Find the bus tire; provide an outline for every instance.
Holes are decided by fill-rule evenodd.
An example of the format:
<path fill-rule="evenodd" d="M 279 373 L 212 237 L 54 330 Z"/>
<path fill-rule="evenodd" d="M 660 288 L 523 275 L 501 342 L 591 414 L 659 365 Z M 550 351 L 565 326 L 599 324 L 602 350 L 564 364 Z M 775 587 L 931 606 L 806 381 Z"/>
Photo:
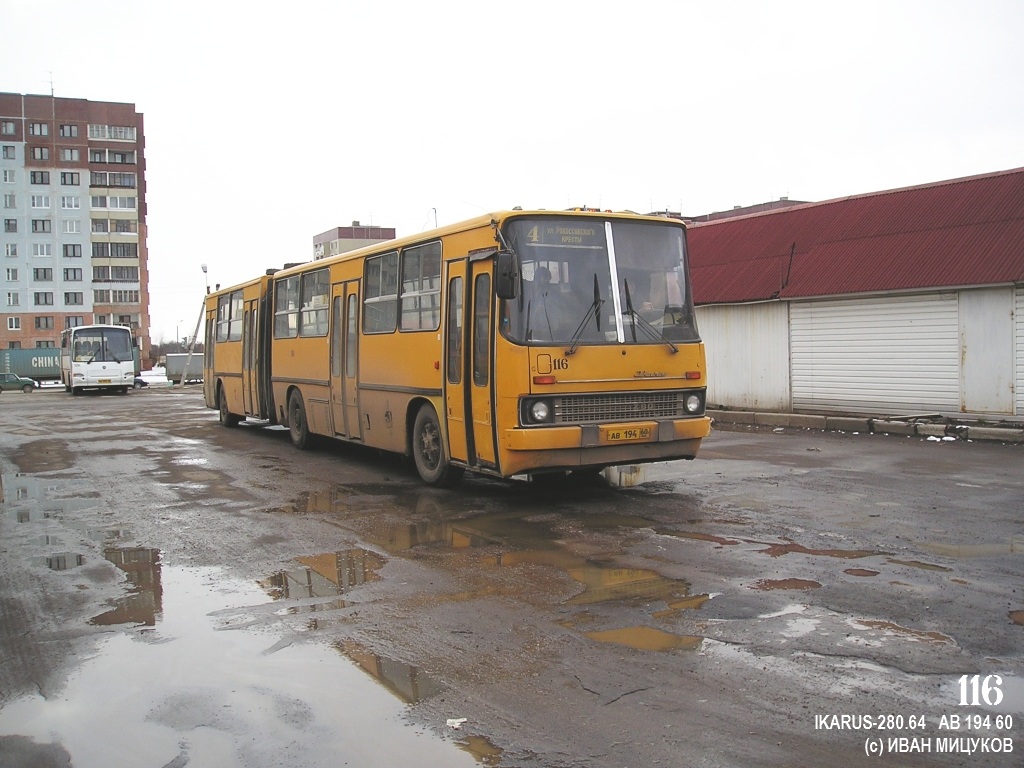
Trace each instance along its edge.
<path fill-rule="evenodd" d="M 304 450 L 310 447 L 311 443 L 309 428 L 302 396 L 298 390 L 293 390 L 288 399 L 288 422 L 291 441 L 296 448 Z"/>
<path fill-rule="evenodd" d="M 230 413 L 226 397 L 222 386 L 218 386 L 218 410 L 219 420 L 222 425 L 229 428 L 237 426 L 240 420 L 240 416 Z"/>
<path fill-rule="evenodd" d="M 418 474 L 425 483 L 437 487 L 452 487 L 460 482 L 464 473 L 463 469 L 452 465 L 448 459 L 443 437 L 438 418 L 432 406 L 424 404 L 418 411 L 414 424 L 412 438 L 412 452 Z"/>

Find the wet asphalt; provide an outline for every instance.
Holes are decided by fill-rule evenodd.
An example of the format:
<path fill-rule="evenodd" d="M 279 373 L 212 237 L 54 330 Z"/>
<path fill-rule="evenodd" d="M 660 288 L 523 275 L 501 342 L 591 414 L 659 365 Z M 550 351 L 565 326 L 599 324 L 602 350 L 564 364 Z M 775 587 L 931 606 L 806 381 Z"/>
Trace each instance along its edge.
<path fill-rule="evenodd" d="M 1024 740 L 1024 446 L 737 425 L 716 430 L 695 462 L 660 463 L 607 481 L 574 484 L 470 479 L 451 492 L 425 488 L 406 459 L 331 443 L 297 453 L 283 430 L 246 424 L 226 430 L 192 387 L 75 398 L 58 391 L 0 397 L 0 765 L 7 766 L 490 766 L 1019 766 Z"/>

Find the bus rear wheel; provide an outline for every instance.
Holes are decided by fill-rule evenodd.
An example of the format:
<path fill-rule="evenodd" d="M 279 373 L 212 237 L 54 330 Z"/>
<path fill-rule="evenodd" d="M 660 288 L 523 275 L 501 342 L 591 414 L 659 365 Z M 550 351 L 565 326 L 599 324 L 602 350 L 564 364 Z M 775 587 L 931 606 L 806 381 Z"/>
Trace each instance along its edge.
<path fill-rule="evenodd" d="M 296 390 L 290 394 L 288 401 L 288 421 L 291 440 L 294 446 L 303 451 L 310 446 L 310 434 L 302 394 Z"/>
<path fill-rule="evenodd" d="M 218 385 L 218 414 L 220 423 L 226 427 L 234 427 L 238 425 L 240 417 L 230 412 L 225 394 L 222 387 Z"/>
<path fill-rule="evenodd" d="M 462 468 L 453 466 L 448 459 L 446 448 L 437 415 L 432 406 L 424 405 L 419 409 L 414 423 L 412 439 L 412 451 L 417 471 L 423 481 L 437 487 L 451 487 L 459 483 L 464 473 Z"/>

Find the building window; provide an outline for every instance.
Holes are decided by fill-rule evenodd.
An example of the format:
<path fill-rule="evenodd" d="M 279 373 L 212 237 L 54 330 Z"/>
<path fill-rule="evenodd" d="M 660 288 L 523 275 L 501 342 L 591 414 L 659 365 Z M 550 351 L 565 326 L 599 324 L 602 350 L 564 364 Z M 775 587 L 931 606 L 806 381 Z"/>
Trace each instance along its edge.
<path fill-rule="evenodd" d="M 63 271 L 64 281 L 82 281 L 83 277 L 83 272 L 81 268 L 65 268 Z"/>
<path fill-rule="evenodd" d="M 108 207 L 116 209 L 136 209 L 136 197 L 132 196 L 109 196 L 107 199 Z"/>
<path fill-rule="evenodd" d="M 2 159 L 16 159 L 15 145 L 2 145 Z"/>
<path fill-rule="evenodd" d="M 114 164 L 135 164 L 135 152 L 122 152 L 111 150 L 108 153 L 108 162 Z"/>
<path fill-rule="evenodd" d="M 84 316 L 66 316 L 64 322 L 64 327 L 67 328 L 78 327 L 84 325 Z"/>
<path fill-rule="evenodd" d="M 114 290 L 111 292 L 112 296 L 112 303 L 117 304 L 135 304 L 139 303 L 139 291 L 135 290 Z"/>
<path fill-rule="evenodd" d="M 64 303 L 69 306 L 74 305 L 80 305 L 84 304 L 84 294 L 81 292 L 64 292 Z"/>
<path fill-rule="evenodd" d="M 4 219 L 4 231 L 7 233 L 16 233 L 18 230 L 17 223 L 17 219 Z"/>
<path fill-rule="evenodd" d="M 137 243 L 110 243 L 109 254 L 110 258 L 138 258 L 138 247 Z"/>
<path fill-rule="evenodd" d="M 21 329 L 21 318 L 12 316 L 7 318 L 7 329 L 10 331 L 16 331 Z"/>
<path fill-rule="evenodd" d="M 51 316 L 37 316 L 35 319 L 35 330 L 49 330 L 54 329 L 54 318 Z"/>
<path fill-rule="evenodd" d="M 100 149 L 89 149 L 89 161 L 92 162 L 102 163 L 106 162 L 106 150 Z"/>
<path fill-rule="evenodd" d="M 49 233 L 52 231 L 51 226 L 51 221 L 48 219 L 34 219 L 30 222 L 32 226 L 31 231 L 34 233 Z"/>
<path fill-rule="evenodd" d="M 79 162 L 80 157 L 78 148 L 60 148 L 60 160 L 64 162 Z"/>
<path fill-rule="evenodd" d="M 63 256 L 69 258 L 82 258 L 82 244 L 63 244 Z"/>
<path fill-rule="evenodd" d="M 107 208 L 107 196 L 91 196 L 90 203 L 91 208 Z"/>
<path fill-rule="evenodd" d="M 105 289 L 101 290 L 94 290 L 94 298 L 93 300 L 94 304 L 110 304 L 110 291 Z"/>
<path fill-rule="evenodd" d="M 8 344 L 8 349 L 21 349 L 21 341 L 9 341 Z"/>
<path fill-rule="evenodd" d="M 35 341 L 35 348 L 54 348 L 56 343 L 52 340 L 44 340 L 42 341 Z"/>
<path fill-rule="evenodd" d="M 32 147 L 32 155 L 33 159 L 38 160 L 49 160 L 49 148 L 45 147 Z"/>
<path fill-rule="evenodd" d="M 81 205 L 79 196 L 61 196 L 61 205 L 63 209 L 80 209 Z"/>
<path fill-rule="evenodd" d="M 62 230 L 65 233 L 71 233 L 76 234 L 81 232 L 81 224 L 79 220 L 75 219 L 70 219 L 68 220 L 64 220 Z"/>
<path fill-rule="evenodd" d="M 80 172 L 61 172 L 61 184 L 67 186 L 80 186 Z"/>
<path fill-rule="evenodd" d="M 133 190 L 137 185 L 137 175 L 134 173 L 110 173 L 108 179 L 110 187 L 132 188 Z"/>
<path fill-rule="evenodd" d="M 49 185 L 50 181 L 50 175 L 49 171 L 30 171 L 30 183 L 34 185 Z"/>
<path fill-rule="evenodd" d="M 20 295 L 15 292 L 7 292 L 7 306 L 11 307 L 15 307 L 20 305 Z"/>
<path fill-rule="evenodd" d="M 112 221 L 113 225 L 112 232 L 117 233 L 137 233 L 137 228 L 138 222 L 134 219 L 116 219 Z"/>
<path fill-rule="evenodd" d="M 16 182 L 16 171 L 12 169 L 4 169 L 2 175 L 2 179 L 4 183 L 8 183 L 12 184 Z"/>
<path fill-rule="evenodd" d="M 79 125 L 64 124 L 59 126 L 59 136 L 67 138 L 77 138 L 79 135 Z"/>
<path fill-rule="evenodd" d="M 38 123 L 34 122 L 29 124 L 29 135 L 36 136 L 45 136 L 49 135 L 48 130 L 48 124 L 44 123 Z"/>
<path fill-rule="evenodd" d="M 39 306 L 48 306 L 53 305 L 53 292 L 34 292 L 34 305 Z"/>
<path fill-rule="evenodd" d="M 7 281 L 17 281 L 19 276 L 18 268 L 6 268 L 6 277 Z"/>
<path fill-rule="evenodd" d="M 12 193 L 5 193 L 3 197 L 3 201 L 4 208 L 12 209 L 16 207 L 16 195 Z"/>
<path fill-rule="evenodd" d="M 52 268 L 33 268 L 33 280 L 37 282 L 46 281 L 52 281 L 53 277 L 53 273 Z"/>
<path fill-rule="evenodd" d="M 10 257 L 18 257 L 17 243 L 6 243 L 5 246 L 5 256 Z"/>
<path fill-rule="evenodd" d="M 0 121 L 0 135 L 15 135 L 15 123 L 12 121 Z"/>
<path fill-rule="evenodd" d="M 48 195 L 31 195 L 31 207 L 35 209 L 50 209 L 50 199 Z"/>
<path fill-rule="evenodd" d="M 139 282 L 139 268 L 132 266 L 94 266 L 92 278 L 93 282 L 109 282 L 113 281 L 130 282 Z"/>
<path fill-rule="evenodd" d="M 47 257 L 52 255 L 52 247 L 50 243 L 33 243 L 33 257 Z"/>
<path fill-rule="evenodd" d="M 88 130 L 90 139 L 104 139 L 136 141 L 136 128 L 133 126 L 118 126 L 98 125 L 90 124 Z"/>
<path fill-rule="evenodd" d="M 109 233 L 109 224 L 107 219 L 94 219 L 91 220 L 91 231 L 94 233 Z"/>

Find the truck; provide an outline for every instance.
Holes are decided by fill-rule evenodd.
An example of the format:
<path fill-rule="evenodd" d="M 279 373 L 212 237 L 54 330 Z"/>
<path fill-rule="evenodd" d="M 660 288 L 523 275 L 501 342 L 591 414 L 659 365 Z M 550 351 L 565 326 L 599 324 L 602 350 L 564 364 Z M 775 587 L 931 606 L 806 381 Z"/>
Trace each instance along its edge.
<path fill-rule="evenodd" d="M 192 353 L 173 353 L 165 355 L 165 377 L 175 385 L 180 384 L 184 378 L 185 383 L 192 382 L 201 382 L 203 378 L 203 355 L 200 351 Z"/>
<path fill-rule="evenodd" d="M 11 373 L 27 378 L 33 379 L 39 387 L 44 382 L 57 382 L 61 381 L 60 348 L 33 348 L 31 349 L 12 349 L 0 350 L 0 373 Z"/>

